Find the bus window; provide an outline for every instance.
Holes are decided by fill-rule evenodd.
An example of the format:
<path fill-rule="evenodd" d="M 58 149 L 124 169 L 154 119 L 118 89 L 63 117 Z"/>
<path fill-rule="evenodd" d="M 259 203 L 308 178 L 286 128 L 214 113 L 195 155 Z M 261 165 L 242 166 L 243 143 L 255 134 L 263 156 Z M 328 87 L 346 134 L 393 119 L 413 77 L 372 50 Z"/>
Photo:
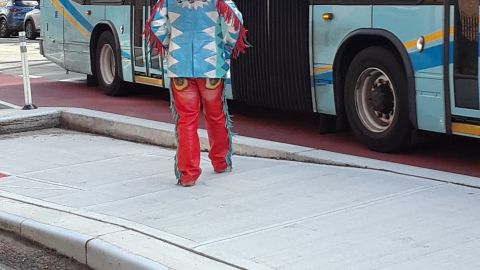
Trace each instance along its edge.
<path fill-rule="evenodd" d="M 457 40 L 458 48 L 455 52 L 456 54 L 455 70 L 457 74 L 468 75 L 476 75 L 478 71 L 478 17 L 479 13 L 478 4 L 478 0 L 459 0 L 457 4 L 455 22 L 458 26 L 458 31 L 455 32 L 455 39 Z"/>
<path fill-rule="evenodd" d="M 142 35 L 143 27 L 144 29 L 146 0 L 140 0 L 134 1 L 133 8 L 134 13 L 133 14 L 133 43 L 134 57 L 135 71 L 142 73 L 146 73 L 145 65 L 144 60 L 145 59 L 144 50 L 145 45 L 143 41 Z"/>
<path fill-rule="evenodd" d="M 455 38 L 454 63 L 455 97 L 455 105 L 458 107 L 472 109 L 479 109 L 478 88 L 478 40 L 479 23 L 478 19 L 479 15 L 479 0 L 458 0 L 456 4 L 455 13 L 455 23 L 457 30 L 454 35 Z"/>

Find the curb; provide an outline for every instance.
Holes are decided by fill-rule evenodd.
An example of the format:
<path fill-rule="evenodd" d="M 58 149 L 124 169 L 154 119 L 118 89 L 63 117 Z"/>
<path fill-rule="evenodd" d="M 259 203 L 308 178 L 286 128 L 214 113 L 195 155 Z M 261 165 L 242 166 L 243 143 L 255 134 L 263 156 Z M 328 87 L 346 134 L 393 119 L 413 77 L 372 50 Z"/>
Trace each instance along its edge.
<path fill-rule="evenodd" d="M 163 265 L 143 257 L 137 256 L 99 239 L 72 231 L 42 223 L 29 219 L 0 211 L 0 229 L 15 233 L 19 235 L 49 248 L 56 250 L 62 254 L 90 267 L 97 270 L 109 270 L 154 269 L 165 270 L 170 268 Z"/>
<path fill-rule="evenodd" d="M 61 111 L 49 109 L 50 110 L 33 111 L 13 109 L 3 109 L 0 113 L 0 134 L 5 134 L 29 131 L 49 128 L 56 127 L 60 126 L 60 119 Z"/>
<path fill-rule="evenodd" d="M 98 270 L 130 270 L 134 269 L 143 270 L 189 269 L 208 270 L 212 269 L 225 270 L 239 270 L 244 268 L 204 254 L 193 249 L 194 245 L 190 244 L 186 241 L 175 241 L 178 237 L 174 235 L 169 235 L 164 232 L 149 228 L 143 232 L 143 225 L 125 221 L 120 221 L 116 218 L 60 206 L 39 200 L 4 192 L 0 192 L 0 229 L 15 233 L 49 248 L 56 250 L 60 253 L 92 268 Z M 15 214 L 9 214 L 15 210 Z"/>
<path fill-rule="evenodd" d="M 127 270 L 135 269 L 142 270 L 152 269 L 163 270 L 168 270 L 169 268 L 165 266 L 139 256 L 131 254 L 115 246 L 98 239 L 93 239 L 86 244 L 86 251 L 88 255 L 88 265 L 94 269 L 104 269 Z"/>

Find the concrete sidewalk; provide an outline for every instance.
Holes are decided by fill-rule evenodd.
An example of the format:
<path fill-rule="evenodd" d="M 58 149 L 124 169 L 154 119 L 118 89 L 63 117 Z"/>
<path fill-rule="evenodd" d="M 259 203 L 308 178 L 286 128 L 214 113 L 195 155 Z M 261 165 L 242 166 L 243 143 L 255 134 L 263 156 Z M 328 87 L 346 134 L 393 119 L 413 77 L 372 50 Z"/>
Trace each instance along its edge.
<path fill-rule="evenodd" d="M 433 173 L 440 179 L 425 178 L 423 170 L 417 169 L 419 177 L 375 170 L 238 156 L 234 156 L 234 172 L 226 174 L 214 174 L 204 153 L 202 157 L 203 174 L 197 186 L 190 188 L 176 186 L 173 171 L 174 150 L 56 128 L 0 135 L 0 170 L 5 176 L 0 178 L 0 228 L 9 229 L 60 251 L 96 269 L 404 269 L 480 269 L 480 192 L 478 188 L 449 183 L 441 179 L 442 172 Z M 455 181 L 471 183 L 479 179 L 454 175 Z M 445 173 L 445 179 L 453 176 Z M 356 157 L 349 157 L 353 163 Z"/>

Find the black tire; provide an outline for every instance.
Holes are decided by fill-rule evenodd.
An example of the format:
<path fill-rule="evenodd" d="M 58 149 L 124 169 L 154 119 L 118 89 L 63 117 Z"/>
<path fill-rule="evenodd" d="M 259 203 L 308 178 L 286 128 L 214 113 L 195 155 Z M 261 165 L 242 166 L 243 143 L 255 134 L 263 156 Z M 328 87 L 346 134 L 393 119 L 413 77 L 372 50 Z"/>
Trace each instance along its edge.
<path fill-rule="evenodd" d="M 349 67 L 346 77 L 344 93 L 346 112 L 351 128 L 358 139 L 370 149 L 381 152 L 395 152 L 403 149 L 410 144 L 412 128 L 409 118 L 409 105 L 406 73 L 401 62 L 396 55 L 385 48 L 376 46 L 364 49 L 354 57 Z"/>
<path fill-rule="evenodd" d="M 37 34 L 35 30 L 35 25 L 33 21 L 32 20 L 28 20 L 25 25 L 25 35 L 27 39 L 32 40 L 36 39 L 37 38 Z"/>
<path fill-rule="evenodd" d="M 10 37 L 11 34 L 9 28 L 8 30 L 8 25 L 6 19 L 4 18 L 0 18 L 0 38 L 6 38 Z"/>
<path fill-rule="evenodd" d="M 96 77 L 101 88 L 104 94 L 111 96 L 122 96 L 126 94 L 126 91 L 122 80 L 119 75 L 120 70 L 121 66 L 120 67 L 117 60 L 118 58 L 118 53 L 116 49 L 114 35 L 110 32 L 106 31 L 101 34 L 98 40 L 96 48 L 95 61 Z"/>
<path fill-rule="evenodd" d="M 324 134 L 331 133 L 336 131 L 336 123 L 337 121 L 336 116 L 333 115 L 323 114 L 322 113 L 318 115 L 319 125 L 319 130 L 320 134 Z"/>
<path fill-rule="evenodd" d="M 98 86 L 99 84 L 97 79 L 96 76 L 92 75 L 87 75 L 86 78 L 86 85 L 89 87 Z"/>

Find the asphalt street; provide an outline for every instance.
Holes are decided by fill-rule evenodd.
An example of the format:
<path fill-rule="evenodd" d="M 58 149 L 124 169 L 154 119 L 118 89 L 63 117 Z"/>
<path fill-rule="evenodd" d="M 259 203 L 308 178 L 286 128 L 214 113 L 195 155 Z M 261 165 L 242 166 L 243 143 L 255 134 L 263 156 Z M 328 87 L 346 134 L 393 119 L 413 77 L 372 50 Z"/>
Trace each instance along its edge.
<path fill-rule="evenodd" d="M 52 250 L 39 245 L 8 232 L 0 230 L 0 270 L 80 270 L 89 270 L 90 268 L 62 255 Z"/>

